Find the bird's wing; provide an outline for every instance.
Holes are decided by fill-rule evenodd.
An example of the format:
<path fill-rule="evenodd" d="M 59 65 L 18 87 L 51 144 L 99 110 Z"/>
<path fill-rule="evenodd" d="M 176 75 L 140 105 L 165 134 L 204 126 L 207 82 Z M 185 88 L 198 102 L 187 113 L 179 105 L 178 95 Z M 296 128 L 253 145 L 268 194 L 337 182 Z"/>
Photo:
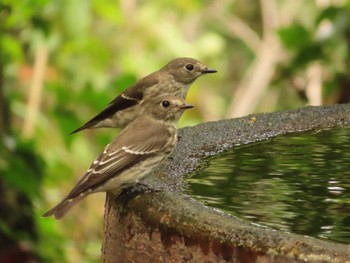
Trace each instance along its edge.
<path fill-rule="evenodd" d="M 135 121 L 125 129 L 123 131 L 117 138 L 117 139 L 107 146 L 101 154 L 97 157 L 84 176 L 78 183 L 68 196 L 68 198 L 73 198 L 90 189 L 93 189 L 99 186 L 111 178 L 117 176 L 123 171 L 148 158 L 153 156 L 161 151 L 168 142 L 172 135 L 173 139 L 175 134 L 169 134 L 169 130 L 160 124 L 152 124 L 148 125 L 138 124 L 136 119 L 136 125 L 133 125 Z"/>
<path fill-rule="evenodd" d="M 88 128 L 91 128 L 101 121 L 109 118 L 113 116 L 117 112 L 133 106 L 137 104 L 142 100 L 143 96 L 143 91 L 149 87 L 156 85 L 160 81 L 156 77 L 152 77 L 150 75 L 138 81 L 138 82 L 131 86 L 109 103 L 108 106 L 97 115 L 91 119 L 86 123 L 82 126 L 70 133 L 72 134 Z"/>
<path fill-rule="evenodd" d="M 115 100 L 119 97 L 123 98 L 124 100 L 131 101 L 138 101 L 142 100 L 143 96 L 143 92 L 148 88 L 157 85 L 159 82 L 157 72 L 155 72 L 139 80 L 138 82 L 131 86 L 127 89 L 114 100 L 109 104 L 115 104 Z"/>

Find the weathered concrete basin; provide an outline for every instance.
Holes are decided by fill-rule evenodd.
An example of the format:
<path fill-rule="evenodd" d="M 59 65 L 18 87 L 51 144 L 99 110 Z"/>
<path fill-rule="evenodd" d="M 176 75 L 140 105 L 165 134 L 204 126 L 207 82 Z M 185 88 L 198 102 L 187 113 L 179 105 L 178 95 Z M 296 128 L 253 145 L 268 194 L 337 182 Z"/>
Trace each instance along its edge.
<path fill-rule="evenodd" d="M 336 127 L 350 127 L 350 104 L 329 106 L 311 107 L 265 114 L 256 114 L 241 118 L 201 124 L 194 127 L 185 128 L 180 131 L 180 138 L 176 152 L 154 174 L 147 179 L 146 183 L 158 191 L 153 192 L 136 190 L 123 195 L 117 201 L 113 195 L 107 195 L 105 218 L 105 235 L 102 257 L 104 262 L 292 262 L 350 262 L 350 245 L 337 244 L 303 236 L 281 232 L 247 223 L 214 209 L 206 207 L 182 193 L 183 176 L 199 168 L 203 159 L 238 145 L 267 139 L 279 135 L 317 129 L 321 130 Z"/>

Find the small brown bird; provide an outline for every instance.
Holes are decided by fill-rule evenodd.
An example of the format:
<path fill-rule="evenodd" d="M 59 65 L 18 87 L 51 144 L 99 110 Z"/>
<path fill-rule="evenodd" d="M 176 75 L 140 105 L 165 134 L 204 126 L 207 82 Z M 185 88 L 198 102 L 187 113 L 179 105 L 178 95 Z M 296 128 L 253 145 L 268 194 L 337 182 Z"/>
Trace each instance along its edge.
<path fill-rule="evenodd" d="M 203 74 L 214 73 L 218 71 L 209 68 L 200 62 L 192 58 L 176 58 L 159 70 L 141 79 L 136 83 L 128 88 L 121 94 L 112 101 L 109 104 L 104 110 L 82 126 L 71 133 L 72 134 L 85 129 L 98 128 L 103 127 L 122 128 L 135 119 L 143 111 L 142 102 L 157 96 L 168 95 L 177 96 L 185 99 L 188 90 L 192 83 Z"/>
<path fill-rule="evenodd" d="M 171 96 L 161 96 L 144 102 L 144 113 L 137 118 L 128 125 L 113 142 L 106 146 L 104 150 L 95 160 L 85 174 L 78 182 L 72 191 L 59 204 L 43 215 L 44 217 L 53 216 L 57 219 L 61 219 L 71 207 L 88 195 L 97 192 L 110 191 L 117 194 L 123 189 L 133 185 L 141 180 L 158 166 L 164 159 L 170 155 L 174 148 L 177 140 L 177 131 L 176 126 L 179 119 L 185 110 L 194 107 L 186 103 L 182 98 Z"/>

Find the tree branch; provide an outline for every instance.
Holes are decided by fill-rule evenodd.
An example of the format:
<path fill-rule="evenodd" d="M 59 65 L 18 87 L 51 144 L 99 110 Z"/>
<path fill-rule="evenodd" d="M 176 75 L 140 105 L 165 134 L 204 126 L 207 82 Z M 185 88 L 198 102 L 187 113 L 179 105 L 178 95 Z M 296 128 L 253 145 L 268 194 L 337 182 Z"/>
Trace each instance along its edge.
<path fill-rule="evenodd" d="M 34 72 L 32 81 L 29 90 L 29 96 L 27 106 L 27 113 L 24 121 L 23 132 L 24 137 L 28 138 L 32 137 L 41 101 L 42 92 L 48 55 L 48 50 L 45 45 L 41 45 L 37 50 L 35 55 Z"/>

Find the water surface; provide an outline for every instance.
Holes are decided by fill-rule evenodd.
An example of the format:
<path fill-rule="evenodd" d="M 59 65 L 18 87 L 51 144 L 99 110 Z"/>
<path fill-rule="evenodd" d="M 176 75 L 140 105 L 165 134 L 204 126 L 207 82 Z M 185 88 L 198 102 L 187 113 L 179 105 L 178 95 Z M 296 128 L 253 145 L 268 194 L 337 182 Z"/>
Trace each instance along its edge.
<path fill-rule="evenodd" d="M 208 161 L 206 168 L 191 176 L 188 180 L 188 191 L 193 197 L 207 205 L 221 209 L 234 215 L 244 220 L 277 229 L 344 243 L 350 243 L 350 129 L 336 129 L 327 131 L 298 134 L 278 137 L 271 140 L 239 147 L 215 157 Z"/>

